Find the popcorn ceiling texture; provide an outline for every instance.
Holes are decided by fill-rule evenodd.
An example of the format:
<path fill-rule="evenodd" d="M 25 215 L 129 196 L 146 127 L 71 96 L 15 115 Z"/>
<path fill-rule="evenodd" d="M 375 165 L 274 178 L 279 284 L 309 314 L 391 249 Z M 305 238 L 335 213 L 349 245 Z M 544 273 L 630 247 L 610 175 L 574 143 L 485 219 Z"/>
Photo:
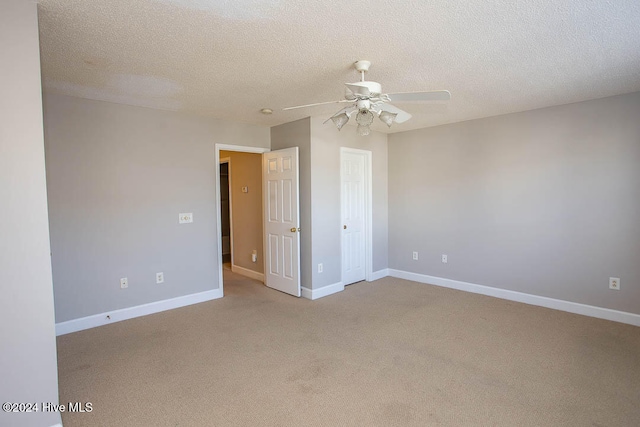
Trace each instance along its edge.
<path fill-rule="evenodd" d="M 280 9 L 278 0 L 254 0 L 250 1 L 222 0 L 157 0 L 160 2 L 186 8 L 207 11 L 218 15 L 224 18 L 235 19 L 258 19 L 267 17 L 274 14 Z"/>
<path fill-rule="evenodd" d="M 349 1 L 187 0 L 39 0 L 39 16 L 44 89 L 56 93 L 120 103 L 189 112 L 258 125 L 273 126 L 312 115 L 327 117 L 342 108 L 338 104 L 283 112 L 287 106 L 343 99 L 344 83 L 360 80 L 352 65 L 358 58 L 373 61 L 366 79 L 381 82 L 384 92 L 395 92 L 449 89 L 453 96 L 448 105 L 396 104 L 415 116 L 410 120 L 389 130 L 381 123 L 374 126 L 377 131 L 394 132 L 640 91 L 640 3 L 636 0 L 597 1 L 577 0 L 447 0 L 404 2 L 388 0 Z M 260 114 L 261 107 L 275 110 L 271 116 Z"/>

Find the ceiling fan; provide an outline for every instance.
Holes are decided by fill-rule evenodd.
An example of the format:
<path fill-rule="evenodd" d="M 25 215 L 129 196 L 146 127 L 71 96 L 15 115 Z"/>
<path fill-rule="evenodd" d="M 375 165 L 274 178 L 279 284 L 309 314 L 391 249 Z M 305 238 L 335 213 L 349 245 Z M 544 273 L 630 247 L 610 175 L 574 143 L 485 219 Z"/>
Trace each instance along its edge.
<path fill-rule="evenodd" d="M 370 69 L 371 61 L 361 60 L 354 63 L 357 71 L 361 73 L 361 81 L 353 83 L 346 83 L 346 91 L 344 100 L 317 103 L 284 108 L 284 110 L 288 110 L 337 103 L 347 103 L 351 104 L 336 113 L 324 122 L 332 120 L 339 130 L 348 122 L 352 114 L 357 111 L 356 118 L 358 135 L 365 136 L 370 133 L 370 127 L 376 116 L 389 127 L 394 123 L 402 123 L 412 118 L 411 114 L 396 107 L 388 102 L 411 102 L 444 101 L 449 100 L 451 96 L 448 90 L 441 90 L 422 92 L 410 92 L 383 94 L 380 83 L 365 80 L 365 73 Z"/>

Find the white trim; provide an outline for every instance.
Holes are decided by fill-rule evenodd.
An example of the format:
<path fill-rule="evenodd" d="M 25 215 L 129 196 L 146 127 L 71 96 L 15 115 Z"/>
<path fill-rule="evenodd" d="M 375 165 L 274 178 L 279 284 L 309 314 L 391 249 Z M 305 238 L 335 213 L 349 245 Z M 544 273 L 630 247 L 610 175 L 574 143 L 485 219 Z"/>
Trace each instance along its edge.
<path fill-rule="evenodd" d="M 270 152 L 269 148 L 256 147 L 222 144 L 215 144 L 215 183 L 216 201 L 215 199 L 217 227 L 216 236 L 218 252 L 218 279 L 219 289 L 222 295 L 224 294 L 223 287 L 223 273 L 222 250 L 221 227 L 221 214 L 220 191 L 220 151 L 222 150 L 239 152 L 260 153 Z"/>
<path fill-rule="evenodd" d="M 301 297 L 311 300 L 313 300 L 312 294 L 312 290 L 309 289 L 301 286 Z"/>
<path fill-rule="evenodd" d="M 260 154 L 271 151 L 270 148 L 263 147 L 245 146 L 236 145 L 230 144 L 224 144 L 216 143 L 215 145 L 218 152 L 221 151 L 245 152 L 248 153 L 256 153 Z"/>
<path fill-rule="evenodd" d="M 231 271 L 249 278 L 260 281 L 260 282 L 264 283 L 264 274 L 242 267 L 232 264 L 231 265 Z"/>
<path fill-rule="evenodd" d="M 389 275 L 392 277 L 470 292 L 547 308 L 598 318 L 639 326 L 640 326 L 640 315 L 632 313 L 619 311 L 600 307 L 551 298 L 492 287 L 421 274 L 398 270 L 389 269 Z"/>
<path fill-rule="evenodd" d="M 178 297 L 174 298 L 111 311 L 85 317 L 58 323 L 55 326 L 57 336 L 92 328 L 116 322 L 182 307 L 216 299 L 223 297 L 222 289 L 215 289 L 207 291 Z"/>
<path fill-rule="evenodd" d="M 340 147 L 340 218 L 342 222 L 342 154 L 345 153 L 359 154 L 364 156 L 365 172 L 364 171 L 365 185 L 364 193 L 365 223 L 365 281 L 372 281 L 372 254 L 373 250 L 372 245 L 373 239 L 372 220 L 373 200 L 372 159 L 372 152 L 368 150 L 357 149 L 348 147 Z M 342 232 L 340 232 L 340 247 L 341 261 L 343 247 Z M 343 272 L 341 264 L 341 280 Z"/>
<path fill-rule="evenodd" d="M 49 427 L 63 427 L 62 422 L 61 420 L 60 422 L 55 424 Z"/>
<path fill-rule="evenodd" d="M 343 291 L 345 287 L 342 282 L 340 282 L 330 285 L 317 289 L 309 289 L 301 286 L 301 296 L 308 299 L 314 300 L 333 294 Z"/>
<path fill-rule="evenodd" d="M 372 273 L 370 279 L 368 280 L 369 282 L 381 279 L 385 277 L 389 276 L 389 269 L 382 269 Z"/>

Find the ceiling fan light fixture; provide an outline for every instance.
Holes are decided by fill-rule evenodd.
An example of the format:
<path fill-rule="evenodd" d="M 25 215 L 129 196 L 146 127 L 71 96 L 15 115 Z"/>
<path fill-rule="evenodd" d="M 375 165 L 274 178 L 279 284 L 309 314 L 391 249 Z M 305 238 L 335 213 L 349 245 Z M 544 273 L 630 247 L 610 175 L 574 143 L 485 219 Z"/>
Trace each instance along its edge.
<path fill-rule="evenodd" d="M 396 113 L 391 113 L 387 111 L 381 111 L 379 115 L 379 119 L 383 122 L 390 128 L 392 124 L 396 118 L 398 114 Z"/>
<path fill-rule="evenodd" d="M 373 113 L 370 110 L 362 108 L 364 109 L 360 109 L 356 117 L 356 121 L 359 125 L 363 126 L 367 126 L 367 127 L 373 123 L 374 117 Z"/>
<path fill-rule="evenodd" d="M 338 129 L 339 130 L 349 121 L 349 117 L 346 113 L 342 113 L 331 117 L 331 119 Z"/>
<path fill-rule="evenodd" d="M 357 134 L 360 136 L 366 136 L 370 134 L 370 129 L 369 125 L 364 125 L 358 124 L 357 129 Z"/>

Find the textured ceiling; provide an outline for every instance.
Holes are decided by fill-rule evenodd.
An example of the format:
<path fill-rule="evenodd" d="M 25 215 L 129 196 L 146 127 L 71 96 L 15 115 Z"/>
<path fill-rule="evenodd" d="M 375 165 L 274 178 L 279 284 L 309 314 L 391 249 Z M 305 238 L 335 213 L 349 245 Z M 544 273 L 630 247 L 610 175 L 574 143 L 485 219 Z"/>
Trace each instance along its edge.
<path fill-rule="evenodd" d="M 390 132 L 401 131 L 631 92 L 640 91 L 640 0 L 439 0 L 406 2 L 387 0 L 316 1 L 312 0 L 39 0 L 39 12 L 43 82 L 46 91 L 120 103 L 189 112 L 248 123 L 271 126 L 310 116 L 329 117 L 343 106 L 332 105 L 282 112 L 283 107 L 342 99 L 345 83 L 359 80 L 352 63 L 362 58 L 373 62 L 366 79 L 381 82 L 384 92 L 395 92 L 449 89 L 453 99 L 447 103 L 419 104 L 395 104 L 415 116 L 403 124 L 394 124 Z M 261 107 L 275 110 L 271 116 L 260 114 Z M 387 127 L 378 122 L 373 129 L 388 132 Z"/>

